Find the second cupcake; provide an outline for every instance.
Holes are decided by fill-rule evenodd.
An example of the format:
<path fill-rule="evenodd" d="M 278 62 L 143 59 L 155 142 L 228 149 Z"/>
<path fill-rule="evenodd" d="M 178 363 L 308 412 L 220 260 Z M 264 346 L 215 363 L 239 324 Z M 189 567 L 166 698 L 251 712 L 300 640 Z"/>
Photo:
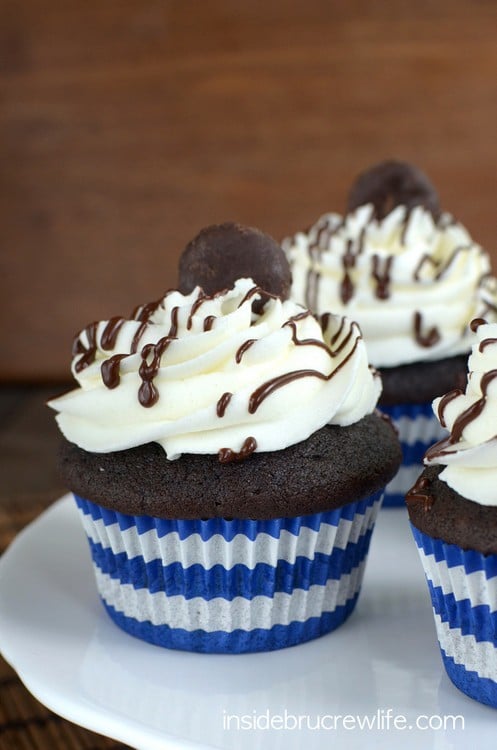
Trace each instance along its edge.
<path fill-rule="evenodd" d="M 332 310 L 356 319 L 362 330 L 372 364 L 380 370 L 384 384 L 379 407 L 391 417 L 398 430 L 403 452 L 403 465 L 387 488 L 383 504 L 404 507 L 404 495 L 422 469 L 422 458 L 426 449 L 445 434 L 432 412 L 431 400 L 451 389 L 464 385 L 466 359 L 473 341 L 469 325 L 471 319 L 482 316 L 495 321 L 497 309 L 497 282 L 491 275 L 489 256 L 470 236 L 466 229 L 449 214 L 440 211 L 438 197 L 426 176 L 411 164 L 393 161 L 380 164 L 360 175 L 350 191 L 347 215 L 325 214 L 308 231 L 298 233 L 284 242 L 293 277 L 291 297 L 319 314 Z"/>

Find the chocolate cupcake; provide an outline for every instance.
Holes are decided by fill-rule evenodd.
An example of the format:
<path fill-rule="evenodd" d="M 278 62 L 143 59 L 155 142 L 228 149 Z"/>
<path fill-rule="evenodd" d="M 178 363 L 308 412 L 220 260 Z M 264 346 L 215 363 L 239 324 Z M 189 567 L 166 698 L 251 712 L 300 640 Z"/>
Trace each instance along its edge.
<path fill-rule="evenodd" d="M 442 426 L 448 428 L 449 436 L 429 449 L 425 458 L 426 468 L 406 498 L 412 528 L 428 583 L 442 658 L 449 677 L 459 689 L 476 700 L 497 707 L 497 431 L 495 418 L 497 399 L 497 325 L 475 320 L 476 340 L 468 365 L 470 370 L 465 391 L 455 390 L 434 401 L 434 409 Z"/>
<path fill-rule="evenodd" d="M 382 384 L 369 365 L 358 325 L 340 316 L 328 315 L 321 326 L 307 309 L 262 290 L 250 279 L 237 279 L 231 288 L 207 296 L 199 286 L 188 294 L 172 291 L 156 302 L 139 307 L 128 319 L 120 317 L 90 325 L 75 338 L 72 367 L 78 388 L 51 402 L 64 435 L 60 464 L 63 477 L 75 495 L 90 544 L 99 592 L 109 615 L 124 631 L 161 646 L 198 651 L 235 652 L 277 649 L 305 641 L 335 629 L 350 615 L 357 601 L 372 530 L 384 487 L 400 463 L 400 447 L 390 424 L 374 412 Z"/>
<path fill-rule="evenodd" d="M 386 489 L 384 505 L 404 506 L 404 495 L 422 469 L 422 458 L 426 449 L 445 434 L 431 411 L 431 401 L 448 390 L 464 384 L 467 358 L 473 338 L 468 323 L 475 317 L 497 318 L 497 280 L 492 277 L 488 254 L 472 240 L 467 230 L 450 215 L 440 210 L 437 195 L 426 176 L 412 165 L 396 161 L 383 163 L 360 175 L 350 192 L 347 215 L 325 214 L 310 229 L 285 240 L 283 244 L 292 269 L 291 297 L 319 315 L 331 311 L 349 316 L 359 323 L 366 342 L 370 361 L 381 373 L 384 386 L 379 407 L 391 417 L 398 430 L 403 452 L 402 468 Z"/>

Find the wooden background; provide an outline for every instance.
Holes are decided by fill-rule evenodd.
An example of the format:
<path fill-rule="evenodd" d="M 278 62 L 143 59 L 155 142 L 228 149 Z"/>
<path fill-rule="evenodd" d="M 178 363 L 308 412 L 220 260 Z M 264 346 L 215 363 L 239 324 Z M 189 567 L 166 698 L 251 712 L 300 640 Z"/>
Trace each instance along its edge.
<path fill-rule="evenodd" d="M 345 192 L 358 170 L 382 158 L 393 156 L 416 161 L 438 185 L 444 206 L 461 219 L 496 258 L 497 3 L 491 1 L 343 2 L 223 1 L 93 0 L 3 0 L 0 6 L 0 311 L 1 326 L 0 377 L 3 381 L 39 381 L 67 377 L 71 336 L 88 321 L 130 311 L 134 304 L 154 298 L 176 282 L 176 261 L 185 243 L 205 224 L 231 219 L 258 226 L 279 238 L 311 223 L 323 211 L 343 208 Z"/>

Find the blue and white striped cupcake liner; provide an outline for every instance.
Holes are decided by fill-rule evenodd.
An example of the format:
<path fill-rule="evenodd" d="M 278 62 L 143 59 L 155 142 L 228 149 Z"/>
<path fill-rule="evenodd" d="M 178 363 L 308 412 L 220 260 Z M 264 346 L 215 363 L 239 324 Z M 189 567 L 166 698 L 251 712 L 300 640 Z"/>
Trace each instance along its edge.
<path fill-rule="evenodd" d="M 497 555 L 485 555 L 473 550 L 464 550 L 459 547 L 430 537 L 411 525 L 429 586 L 441 654 L 448 676 L 461 691 L 480 702 L 497 707 Z"/>
<path fill-rule="evenodd" d="M 446 429 L 442 428 L 432 409 L 431 402 L 420 404 L 405 404 L 390 406 L 380 406 L 381 411 L 389 416 L 397 430 L 402 450 L 402 463 L 396 475 L 386 486 L 383 507 L 405 507 L 405 494 L 414 484 L 424 467 L 423 458 L 427 449 L 447 435 Z"/>
<path fill-rule="evenodd" d="M 352 612 L 358 598 L 371 536 L 383 495 L 379 493 L 332 511 L 299 517 L 268 520 L 167 520 L 144 516 L 123 515 L 76 496 L 76 500 L 89 542 L 99 592 L 108 614 L 122 629 L 135 636 L 155 644 L 171 648 L 205 652 L 242 652 L 275 650 L 316 638 L 338 627 Z"/>

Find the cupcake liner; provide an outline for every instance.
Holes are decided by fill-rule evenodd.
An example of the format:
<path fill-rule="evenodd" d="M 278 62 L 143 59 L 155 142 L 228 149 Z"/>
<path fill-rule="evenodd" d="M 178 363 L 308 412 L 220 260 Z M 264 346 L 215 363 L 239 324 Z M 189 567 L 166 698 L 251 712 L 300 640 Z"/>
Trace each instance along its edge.
<path fill-rule="evenodd" d="M 389 416 L 397 430 L 402 450 L 402 463 L 396 475 L 386 486 L 383 507 L 405 507 L 405 494 L 414 484 L 424 467 L 423 458 L 426 450 L 436 442 L 446 436 L 447 432 L 440 424 L 433 411 L 431 402 L 420 404 L 404 404 L 380 407 L 381 411 Z"/>
<path fill-rule="evenodd" d="M 461 691 L 480 702 L 497 707 L 497 555 L 485 555 L 473 550 L 464 550 L 456 545 L 449 544 L 424 534 L 411 524 L 414 536 L 425 572 L 431 597 L 438 638 L 442 657 L 448 676 Z"/>
<path fill-rule="evenodd" d="M 203 520 L 167 520 L 150 517 L 124 515 L 78 497 L 76 501 L 89 542 L 99 592 L 108 613 L 121 628 L 140 638 L 165 647 L 208 652 L 239 652 L 277 649 L 312 639 L 338 627 L 352 612 L 358 597 L 371 536 L 382 496 L 381 492 L 336 510 L 311 515 L 262 521 L 213 519 Z"/>

